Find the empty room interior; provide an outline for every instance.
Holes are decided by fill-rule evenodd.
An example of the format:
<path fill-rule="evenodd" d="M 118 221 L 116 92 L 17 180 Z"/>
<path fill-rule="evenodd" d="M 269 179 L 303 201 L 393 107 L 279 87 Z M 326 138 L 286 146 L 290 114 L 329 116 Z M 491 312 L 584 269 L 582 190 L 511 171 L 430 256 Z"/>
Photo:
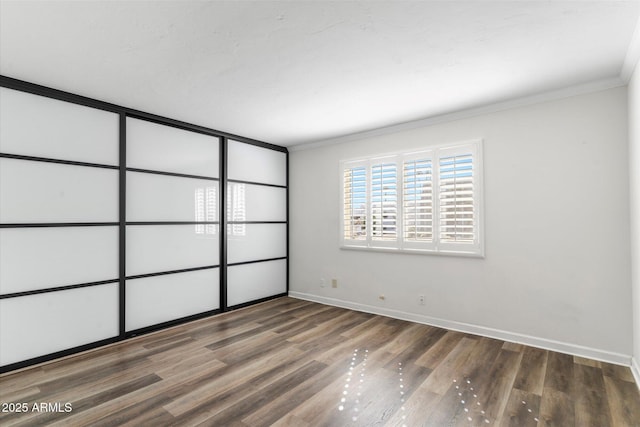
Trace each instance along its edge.
<path fill-rule="evenodd" d="M 640 426 L 640 1 L 0 1 L 0 424 L 4 426 L 434 426 Z"/>

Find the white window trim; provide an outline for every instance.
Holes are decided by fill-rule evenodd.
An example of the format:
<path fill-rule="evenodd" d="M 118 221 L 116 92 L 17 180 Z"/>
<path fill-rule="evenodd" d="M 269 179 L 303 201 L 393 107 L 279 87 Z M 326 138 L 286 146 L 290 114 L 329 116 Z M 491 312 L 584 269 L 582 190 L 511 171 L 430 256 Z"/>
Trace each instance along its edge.
<path fill-rule="evenodd" d="M 440 255 L 484 258 L 484 226 L 483 141 L 478 139 L 454 143 L 434 145 L 420 150 L 404 153 L 393 153 L 354 160 L 344 160 L 340 162 L 340 174 L 341 178 L 339 244 L 341 249 L 429 255 Z M 467 244 L 440 242 L 439 205 L 439 181 L 440 157 L 445 154 L 471 153 L 473 157 L 473 172 L 474 176 L 473 197 L 475 242 Z M 404 161 L 432 158 L 432 182 L 433 194 L 432 206 L 433 242 L 413 242 L 404 240 Z M 395 163 L 397 174 L 397 209 L 396 240 L 381 241 L 371 238 L 371 166 L 382 161 Z M 345 209 L 344 172 L 349 167 L 365 167 L 366 185 L 366 238 L 357 240 L 344 238 Z"/>

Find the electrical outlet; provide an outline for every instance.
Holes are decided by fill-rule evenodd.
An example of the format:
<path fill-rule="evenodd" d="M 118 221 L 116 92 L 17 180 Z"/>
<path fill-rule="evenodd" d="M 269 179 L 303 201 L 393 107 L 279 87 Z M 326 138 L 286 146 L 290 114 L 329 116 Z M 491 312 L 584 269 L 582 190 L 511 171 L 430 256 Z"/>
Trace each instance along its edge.
<path fill-rule="evenodd" d="M 320 280 L 320 287 L 323 288 L 326 286 L 325 280 L 326 279 L 322 278 Z"/>
<path fill-rule="evenodd" d="M 419 295 L 419 304 L 421 305 L 425 305 L 425 295 Z"/>
<path fill-rule="evenodd" d="M 338 284 L 337 279 L 333 278 L 335 279 L 331 279 L 331 282 L 332 288 L 337 288 L 338 286 Z"/>

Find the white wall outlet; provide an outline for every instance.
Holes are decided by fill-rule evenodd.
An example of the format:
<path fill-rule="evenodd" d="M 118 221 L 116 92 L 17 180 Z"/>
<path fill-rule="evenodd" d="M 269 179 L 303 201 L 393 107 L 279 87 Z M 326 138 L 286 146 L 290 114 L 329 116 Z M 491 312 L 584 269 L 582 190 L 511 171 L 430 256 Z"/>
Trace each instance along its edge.
<path fill-rule="evenodd" d="M 332 288 L 337 288 L 338 286 L 338 284 L 337 279 L 333 278 L 335 279 L 331 279 L 331 284 Z"/>
<path fill-rule="evenodd" d="M 419 304 L 421 305 L 425 305 L 426 301 L 425 300 L 425 295 L 419 295 Z"/>
<path fill-rule="evenodd" d="M 323 288 L 326 286 L 326 283 L 324 278 L 321 278 L 320 281 L 320 287 Z"/>

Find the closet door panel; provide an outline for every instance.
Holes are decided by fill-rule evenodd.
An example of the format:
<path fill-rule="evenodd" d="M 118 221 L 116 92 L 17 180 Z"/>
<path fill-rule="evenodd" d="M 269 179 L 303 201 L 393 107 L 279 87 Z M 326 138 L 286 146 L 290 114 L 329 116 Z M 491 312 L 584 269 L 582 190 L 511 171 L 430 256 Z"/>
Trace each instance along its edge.
<path fill-rule="evenodd" d="M 118 228 L 114 226 L 99 227 L 8 228 L 0 230 L 0 294 L 5 294 L 37 290 L 47 288 L 118 279 Z"/>
<path fill-rule="evenodd" d="M 30 156 L 112 165 L 118 165 L 119 159 L 119 114 L 6 88 L 0 88 L 0 152 Z"/>
<path fill-rule="evenodd" d="M 0 192 L 2 199 L 0 206 L 0 223 L 65 222 L 118 222 L 118 199 L 119 189 L 118 170 L 70 165 L 0 158 Z"/>
<path fill-rule="evenodd" d="M 126 318 L 126 329 L 129 331 L 213 310 L 220 308 L 219 268 L 210 269 L 130 280 L 126 281 L 126 299 L 127 303 Z"/>
<path fill-rule="evenodd" d="M 219 177 L 219 138 L 195 132 L 133 118 L 127 118 L 127 167 L 202 176 L 215 178 Z"/>
<path fill-rule="evenodd" d="M 273 187 L 232 182 L 228 184 L 227 203 L 228 220 L 233 221 L 286 221 L 287 217 L 286 188 Z"/>
<path fill-rule="evenodd" d="M 118 283 L 4 299 L 0 300 L 0 334 L 2 341 L 0 348 L 0 365 L 6 365 L 118 336 L 119 331 L 118 320 Z"/>
<path fill-rule="evenodd" d="M 127 226 L 126 264 L 127 276 L 137 275 L 215 265 L 219 265 L 219 234 L 218 225 L 143 225 L 141 226 Z"/>
<path fill-rule="evenodd" d="M 218 181 L 195 179 L 154 174 L 129 172 L 127 176 L 127 221 L 218 221 Z"/>
<path fill-rule="evenodd" d="M 228 295 L 228 306 L 233 306 L 263 298 L 280 294 L 286 293 L 287 264 L 287 260 L 271 261 L 233 266 L 228 267 L 227 277 L 228 281 L 227 291 Z"/>
<path fill-rule="evenodd" d="M 284 257 L 286 256 L 287 247 L 286 224 L 232 224 L 228 226 L 228 245 L 227 260 L 229 264 L 234 263 Z"/>
<path fill-rule="evenodd" d="M 231 179 L 263 183 L 268 184 L 286 186 L 286 153 L 230 140 L 228 144 L 228 178 Z"/>

